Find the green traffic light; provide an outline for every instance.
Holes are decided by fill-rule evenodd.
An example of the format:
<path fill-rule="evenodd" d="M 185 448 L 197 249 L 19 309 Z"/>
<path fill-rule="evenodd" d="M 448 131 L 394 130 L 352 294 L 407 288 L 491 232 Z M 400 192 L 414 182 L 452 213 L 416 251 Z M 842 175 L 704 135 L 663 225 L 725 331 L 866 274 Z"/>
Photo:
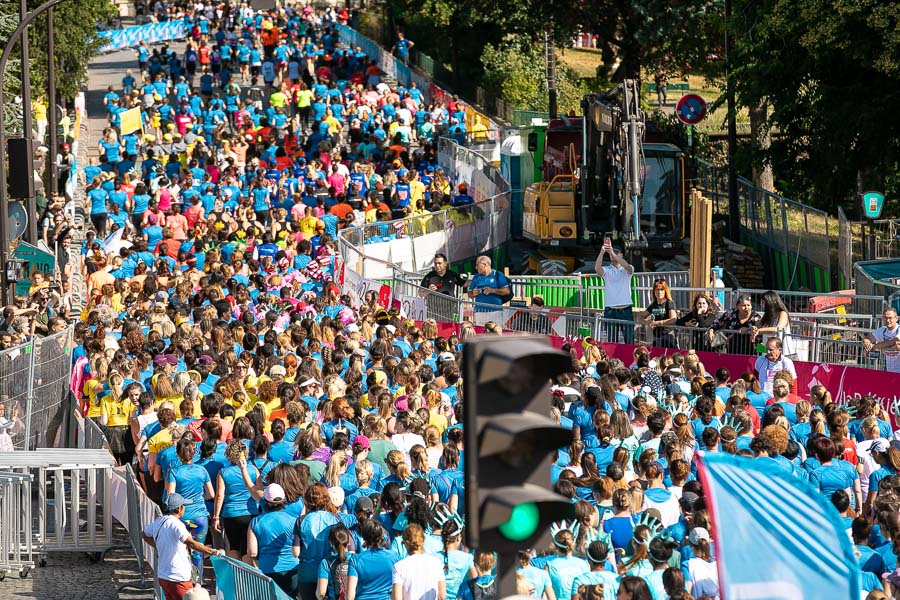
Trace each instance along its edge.
<path fill-rule="evenodd" d="M 532 502 L 527 502 L 514 507 L 508 520 L 497 528 L 503 536 L 512 541 L 522 541 L 528 539 L 534 534 L 538 527 L 540 519 L 540 512 L 536 504 Z"/>

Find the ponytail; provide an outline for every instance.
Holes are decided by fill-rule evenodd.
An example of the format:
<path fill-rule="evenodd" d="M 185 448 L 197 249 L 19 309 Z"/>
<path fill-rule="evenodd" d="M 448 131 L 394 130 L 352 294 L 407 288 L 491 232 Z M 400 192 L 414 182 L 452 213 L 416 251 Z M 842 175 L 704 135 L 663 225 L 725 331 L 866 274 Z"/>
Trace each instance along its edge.
<path fill-rule="evenodd" d="M 449 546 L 455 539 L 459 537 L 460 530 L 456 524 L 452 521 L 447 521 L 442 528 L 441 533 L 444 557 L 444 564 L 443 568 L 445 576 L 449 571 Z"/>

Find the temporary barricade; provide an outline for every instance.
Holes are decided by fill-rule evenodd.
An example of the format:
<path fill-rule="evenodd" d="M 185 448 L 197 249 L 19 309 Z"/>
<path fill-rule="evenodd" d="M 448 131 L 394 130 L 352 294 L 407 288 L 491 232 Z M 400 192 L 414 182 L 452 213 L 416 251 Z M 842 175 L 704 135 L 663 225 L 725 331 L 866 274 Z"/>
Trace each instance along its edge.
<path fill-rule="evenodd" d="M 0 405 L 6 418 L 13 420 L 15 424 L 9 432 L 16 450 L 31 450 L 37 447 L 61 445 L 60 439 L 65 431 L 65 421 L 68 415 L 69 388 L 71 376 L 73 327 L 69 327 L 61 332 L 0 351 Z"/>
<path fill-rule="evenodd" d="M 577 309 L 582 307 L 584 290 L 580 276 L 557 276 L 553 277 L 535 276 L 513 276 L 509 277 L 512 287 L 511 291 L 516 298 L 529 299 L 535 296 L 541 296 L 546 306 L 559 307 L 568 307 Z"/>
<path fill-rule="evenodd" d="M 80 411 L 76 409 L 73 414 L 73 418 L 77 424 L 77 447 L 83 449 L 92 449 L 97 450 L 104 449 L 109 450 L 108 442 L 104 434 L 93 420 L 83 416 Z"/>
<path fill-rule="evenodd" d="M 149 524 L 162 516 L 159 506 L 150 499 L 136 481 L 134 473 L 130 465 L 114 469 L 112 480 L 113 515 L 128 531 L 130 545 L 135 554 L 138 565 L 139 582 L 133 583 L 124 583 L 117 588 L 120 592 L 125 589 L 154 590 L 156 598 L 162 598 L 156 575 L 157 557 L 156 550 L 144 541 L 142 535 L 143 529 Z"/>
<path fill-rule="evenodd" d="M 9 574 L 16 571 L 23 579 L 35 565 L 34 556 L 34 542 L 32 516 L 32 474 L 0 472 L 0 582 Z"/>
<path fill-rule="evenodd" d="M 87 552 L 98 553 L 98 558 L 112 547 L 111 479 L 115 461 L 107 450 L 42 449 L 34 451 L 0 453 L 0 470 L 36 473 L 38 503 L 36 519 L 33 529 L 38 550 L 42 558 L 49 552 Z"/>
<path fill-rule="evenodd" d="M 280 589 L 271 578 L 247 564 L 226 556 L 212 556 L 211 560 L 216 576 L 217 595 L 228 600 L 290 600 L 289 596 Z"/>
<path fill-rule="evenodd" d="M 886 304 L 885 297 L 879 295 L 850 293 L 844 294 L 840 292 L 822 293 L 798 291 L 777 291 L 790 313 L 811 313 L 820 311 L 839 314 L 844 312 L 848 313 L 870 315 L 878 318 Z M 755 307 L 759 307 L 762 296 L 770 290 L 741 288 L 736 293 L 749 295 Z M 841 303 L 828 302 L 835 299 Z"/>

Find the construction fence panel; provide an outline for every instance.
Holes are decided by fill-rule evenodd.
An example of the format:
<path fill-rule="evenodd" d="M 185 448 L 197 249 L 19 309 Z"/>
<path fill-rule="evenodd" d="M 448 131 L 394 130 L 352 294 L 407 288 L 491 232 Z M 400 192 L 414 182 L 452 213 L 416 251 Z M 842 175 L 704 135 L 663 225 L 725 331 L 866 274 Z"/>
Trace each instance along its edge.
<path fill-rule="evenodd" d="M 778 289 L 808 289 L 827 292 L 832 287 L 831 222 L 827 213 L 760 188 L 745 178 L 737 177 L 737 190 L 739 213 L 737 217 L 740 223 L 743 240 L 733 240 L 748 243 L 759 251 L 768 268 L 772 287 Z M 715 216 L 726 219 L 735 217 L 729 213 L 726 167 L 708 163 L 701 160 L 698 164 L 697 183 L 700 190 L 713 201 Z"/>
<path fill-rule="evenodd" d="M 0 351 L 0 415 L 15 422 L 9 433 L 16 450 L 32 450 L 39 447 L 62 446 L 70 403 L 69 389 L 71 373 L 73 328 L 69 327 L 54 335 L 35 339 L 27 343 Z"/>
<path fill-rule="evenodd" d="M 30 381 L 33 368 L 33 356 L 34 346 L 32 342 L 0 351 L 0 415 L 13 421 L 14 425 L 8 432 L 17 451 L 28 449 L 30 437 L 28 427 L 30 404 L 28 396 L 29 390 L 26 382 Z"/>

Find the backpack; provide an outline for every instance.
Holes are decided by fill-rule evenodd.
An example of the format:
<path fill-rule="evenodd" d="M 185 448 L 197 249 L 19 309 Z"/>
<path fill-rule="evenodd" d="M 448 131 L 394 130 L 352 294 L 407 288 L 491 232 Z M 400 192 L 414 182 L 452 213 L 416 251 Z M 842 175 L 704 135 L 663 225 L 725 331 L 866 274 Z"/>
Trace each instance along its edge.
<path fill-rule="evenodd" d="M 498 596 L 498 592 L 496 582 L 496 578 L 492 579 L 488 584 L 477 584 L 478 578 L 468 580 L 467 584 L 468 584 L 473 600 L 495 600 Z"/>
<path fill-rule="evenodd" d="M 494 271 L 497 273 L 497 281 L 500 288 L 506 287 L 510 289 L 508 294 L 500 296 L 502 304 L 506 304 L 513 299 L 514 295 L 511 288 L 511 283 L 507 277 L 502 273 L 498 271 Z"/>
<path fill-rule="evenodd" d="M 349 560 L 341 562 L 335 558 L 329 565 L 329 571 L 330 577 L 334 583 L 334 589 L 335 591 L 334 600 L 346 600 L 346 594 L 348 579 Z"/>

